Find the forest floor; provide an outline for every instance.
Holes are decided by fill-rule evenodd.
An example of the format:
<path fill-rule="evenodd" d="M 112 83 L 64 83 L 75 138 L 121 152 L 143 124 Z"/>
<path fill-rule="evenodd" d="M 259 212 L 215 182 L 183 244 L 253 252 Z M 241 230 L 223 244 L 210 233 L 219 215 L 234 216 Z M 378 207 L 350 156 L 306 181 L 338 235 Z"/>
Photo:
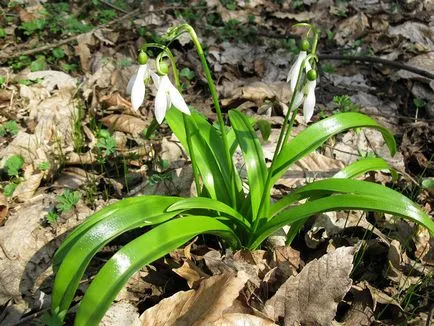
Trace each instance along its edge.
<path fill-rule="evenodd" d="M 430 1 L 272 0 L 112 1 L 0 1 L 0 325 L 31 325 L 41 322 L 49 308 L 53 280 L 52 257 L 67 233 L 95 211 L 125 197 L 150 194 L 191 195 L 193 179 L 190 161 L 165 123 L 149 136 L 147 130 L 153 118 L 155 89 L 148 88 L 145 102 L 139 111 L 133 111 L 126 89 L 129 80 L 137 69 L 138 48 L 146 42 L 159 42 L 168 28 L 186 22 L 195 28 L 206 52 L 224 112 L 236 107 L 255 119 L 268 121 L 272 127 L 270 137 L 263 141 L 264 157 L 271 159 L 291 93 L 286 79 L 305 29 L 291 27 L 295 23 L 308 21 L 321 29 L 317 99 L 313 122 L 340 112 L 363 112 L 392 130 L 400 150 L 392 158 L 379 132 L 362 129 L 338 135 L 289 170 L 272 190 L 275 199 L 308 182 L 331 176 L 344 166 L 361 158 L 381 156 L 399 173 L 396 181 L 388 171 L 367 174 L 363 178 L 398 190 L 419 204 L 427 213 L 432 214 L 434 199 L 434 4 Z M 182 321 L 188 324 L 208 324 L 207 311 L 226 316 L 219 323 L 229 325 L 240 321 L 270 325 L 274 323 L 332 325 L 432 325 L 434 309 L 434 240 L 425 229 L 410 222 L 382 214 L 343 211 L 312 217 L 290 246 L 285 246 L 284 233 L 269 240 L 261 251 L 224 251 L 216 239 L 200 237 L 135 274 L 103 319 L 102 325 L 167 325 Z M 171 45 L 180 71 L 185 101 L 213 122 L 216 116 L 201 65 L 191 41 L 183 37 Z M 72 323 L 76 306 L 94 274 L 110 256 L 130 239 L 130 234 L 106 246 L 96 257 L 87 271 L 66 323 Z M 301 115 L 296 117 L 295 134 L 307 127 Z"/>

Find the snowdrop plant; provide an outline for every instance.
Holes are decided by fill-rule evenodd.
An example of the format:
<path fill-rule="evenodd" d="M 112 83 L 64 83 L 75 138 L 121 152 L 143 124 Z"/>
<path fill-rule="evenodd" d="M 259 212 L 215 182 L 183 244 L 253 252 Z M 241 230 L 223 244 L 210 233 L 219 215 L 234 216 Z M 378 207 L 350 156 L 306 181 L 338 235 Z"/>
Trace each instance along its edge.
<path fill-rule="evenodd" d="M 303 23 L 313 35 L 312 43 L 303 42 L 302 52 L 290 72 L 290 81 L 296 80 L 289 106 L 272 161 L 267 163 L 252 120 L 235 108 L 227 113 L 230 128 L 226 126 L 213 80 L 201 45 L 192 27 L 184 24 L 169 30 L 164 39 L 169 44 L 183 33 L 189 34 L 200 58 L 218 119 L 218 129 L 199 113 L 189 110 L 179 92 L 179 79 L 174 58 L 167 46 L 158 44 L 145 44 L 142 49 L 144 53 L 149 46 L 159 47 L 162 51 L 157 60 L 157 70 L 162 76 L 151 75 L 158 89 L 155 101 L 156 118 L 160 123 L 164 119 L 181 142 L 191 159 L 198 196 L 189 198 L 162 196 L 143 196 L 123 199 L 98 211 L 70 233 L 56 253 L 53 262 L 55 278 L 52 296 L 52 314 L 60 323 L 69 309 L 81 280 L 90 261 L 101 248 L 120 235 L 134 229 L 147 227 L 145 232 L 118 250 L 104 265 L 95 276 L 80 302 L 75 319 L 75 325 L 97 325 L 125 283 L 135 272 L 203 233 L 217 235 L 225 247 L 257 249 L 266 238 L 284 225 L 291 225 L 290 240 L 310 217 L 323 212 L 352 209 L 381 212 L 395 215 L 423 225 L 433 234 L 434 224 L 430 217 L 416 204 L 398 192 L 378 184 L 354 179 L 368 171 L 389 169 L 387 162 L 379 158 L 371 158 L 356 162 L 343 169 L 333 178 L 315 181 L 297 189 L 272 204 L 270 195 L 272 187 L 293 164 L 315 150 L 336 134 L 352 128 L 373 128 L 381 132 L 391 153 L 395 154 L 396 146 L 392 133 L 366 115 L 354 112 L 337 114 L 310 125 L 296 136 L 289 138 L 302 101 L 306 120 L 310 120 L 315 102 L 316 71 L 312 68 L 316 63 L 316 44 L 319 36 L 312 26 Z M 247 172 L 247 180 L 243 180 L 232 159 L 237 147 L 242 151 Z M 141 83 L 132 94 L 135 103 L 142 101 L 145 70 L 142 66 L 133 83 Z M 158 69 L 163 56 L 170 59 L 175 85 L 170 82 L 165 69 Z M 249 183 L 248 191 L 243 185 L 243 181 Z"/>

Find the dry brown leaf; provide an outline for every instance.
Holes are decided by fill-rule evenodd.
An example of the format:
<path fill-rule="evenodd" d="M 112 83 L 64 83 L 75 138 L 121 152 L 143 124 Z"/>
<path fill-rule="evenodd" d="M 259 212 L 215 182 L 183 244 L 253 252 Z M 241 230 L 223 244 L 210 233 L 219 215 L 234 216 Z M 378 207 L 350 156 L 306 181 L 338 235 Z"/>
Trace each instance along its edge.
<path fill-rule="evenodd" d="M 194 326 L 203 325 L 209 325 L 216 321 L 218 321 L 227 309 L 231 308 L 234 302 L 245 285 L 248 279 L 248 275 L 242 271 L 237 274 L 231 272 L 214 276 L 202 281 L 198 290 L 181 291 L 170 297 L 161 301 L 159 304 L 145 311 L 141 316 L 142 325 L 150 325 L 154 326 L 165 325 L 190 325 Z"/>
<path fill-rule="evenodd" d="M 0 194 L 0 226 L 2 226 L 8 214 L 8 202 L 6 197 L 1 193 Z"/>
<path fill-rule="evenodd" d="M 20 201 L 25 201 L 31 199 L 38 188 L 44 176 L 44 173 L 39 173 L 31 176 L 27 178 L 22 182 L 18 184 L 13 194 L 13 197 L 18 199 Z"/>
<path fill-rule="evenodd" d="M 47 228 L 41 227 L 41 222 L 45 219 L 47 212 L 55 205 L 55 195 L 53 193 L 36 196 L 20 205 L 15 206 L 4 226 L 0 228 L 0 306 L 12 298 L 16 302 L 21 301 L 23 297 L 28 302 L 33 302 L 33 290 L 39 286 L 53 272 L 49 268 L 53 254 L 60 244 L 57 236 L 73 228 L 85 218 L 91 214 L 91 210 L 80 201 L 75 210 L 70 212 L 70 215 L 56 225 L 57 234 Z"/>
<path fill-rule="evenodd" d="M 400 35 L 408 39 L 415 44 L 420 47 L 420 49 L 428 52 L 434 50 L 434 26 L 430 26 L 426 24 L 421 23 L 417 22 L 407 21 L 401 25 L 395 26 L 390 26 L 388 33 L 391 35 Z"/>
<path fill-rule="evenodd" d="M 181 267 L 172 270 L 177 274 L 186 280 L 190 288 L 193 288 L 201 280 L 208 277 L 209 276 L 205 273 L 190 260 L 186 260 Z"/>
<path fill-rule="evenodd" d="M 289 84 L 285 82 L 280 82 L 268 83 L 255 81 L 241 85 L 236 85 L 240 83 L 238 82 L 224 82 L 222 90 L 223 93 L 222 106 L 228 106 L 235 101 L 243 100 L 255 102 L 258 107 L 262 106 L 264 101 L 268 99 L 277 99 L 278 101 L 286 103 L 291 94 L 291 92 Z"/>
<path fill-rule="evenodd" d="M 45 89 L 51 92 L 56 88 L 60 90 L 65 89 L 72 91 L 77 88 L 77 79 L 61 71 L 48 70 L 44 71 L 31 72 L 26 77 L 31 80 L 42 79 L 40 83 Z"/>
<path fill-rule="evenodd" d="M 116 92 L 105 96 L 100 99 L 101 103 L 106 106 L 110 108 L 110 107 L 115 106 L 117 107 L 120 106 L 127 108 L 131 108 L 131 102 L 130 102 L 124 98 L 117 92 Z"/>
<path fill-rule="evenodd" d="M 359 284 L 363 288 L 367 288 L 370 292 L 371 296 L 373 300 L 373 310 L 377 309 L 376 308 L 377 303 L 387 305 L 391 304 L 397 307 L 401 310 L 403 310 L 399 303 L 393 298 L 388 295 L 379 289 L 376 288 L 372 286 L 367 282 L 366 281 Z"/>
<path fill-rule="evenodd" d="M 266 302 L 265 307 L 265 311 L 269 317 L 276 321 L 283 317 L 285 321 L 285 325 L 313 325 L 330 325 L 335 315 L 338 304 L 342 299 L 350 288 L 352 281 L 349 277 L 352 267 L 354 247 L 340 247 L 334 251 L 308 263 L 297 276 L 289 278 L 281 287 L 271 299 Z"/>
<path fill-rule="evenodd" d="M 100 120 L 104 126 L 112 130 L 119 131 L 136 135 L 140 134 L 149 124 L 144 121 L 140 118 L 125 114 L 112 114 L 105 117 Z"/>
<path fill-rule="evenodd" d="M 353 287 L 351 291 L 353 298 L 351 305 L 348 311 L 345 315 L 343 319 L 344 325 L 350 325 L 367 326 L 372 325 L 375 319 L 373 308 L 373 303 L 370 292 L 366 289 L 358 289 L 357 287 Z"/>
<path fill-rule="evenodd" d="M 215 326 L 232 326 L 236 325 L 243 326 L 267 326 L 276 325 L 275 323 L 269 320 L 252 315 L 248 314 L 238 313 L 229 313 L 222 316 L 222 317 L 210 324 L 210 325 Z"/>
<path fill-rule="evenodd" d="M 346 44 L 350 41 L 353 41 L 361 36 L 362 36 L 369 24 L 367 16 L 361 12 L 342 21 L 336 28 L 337 31 L 334 37 L 334 39 L 338 45 L 342 46 Z"/>

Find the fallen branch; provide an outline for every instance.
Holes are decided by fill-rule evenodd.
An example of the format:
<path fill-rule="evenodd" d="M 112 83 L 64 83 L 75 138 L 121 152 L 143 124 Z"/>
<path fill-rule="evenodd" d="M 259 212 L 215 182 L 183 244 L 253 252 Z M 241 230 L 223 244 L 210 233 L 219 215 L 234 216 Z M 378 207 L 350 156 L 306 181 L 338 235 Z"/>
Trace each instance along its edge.
<path fill-rule="evenodd" d="M 404 70 L 409 71 L 429 79 L 434 79 L 434 74 L 424 70 L 402 63 L 397 62 L 385 59 L 372 56 L 355 56 L 333 55 L 319 55 L 319 59 L 324 60 L 324 59 L 329 60 L 351 61 L 360 62 L 368 62 L 377 63 Z"/>

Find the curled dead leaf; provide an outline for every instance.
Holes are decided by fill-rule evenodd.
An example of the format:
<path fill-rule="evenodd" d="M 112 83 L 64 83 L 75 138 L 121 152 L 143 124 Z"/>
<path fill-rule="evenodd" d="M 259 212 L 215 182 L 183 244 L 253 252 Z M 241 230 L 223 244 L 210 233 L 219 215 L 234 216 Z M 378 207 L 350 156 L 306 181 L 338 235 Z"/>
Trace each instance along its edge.
<path fill-rule="evenodd" d="M 240 292 L 244 287 L 248 279 L 248 275 L 244 272 L 234 273 L 229 272 L 219 275 L 213 276 L 203 281 L 197 290 L 181 291 L 170 297 L 161 301 L 159 304 L 145 311 L 140 317 L 143 326 L 148 325 L 156 326 L 169 325 L 210 325 L 219 320 L 226 310 L 232 307 Z"/>
<path fill-rule="evenodd" d="M 342 299 L 350 288 L 352 281 L 349 277 L 352 267 L 354 247 L 340 247 L 334 251 L 308 263 L 297 276 L 291 277 L 285 282 L 271 299 L 266 302 L 265 307 L 265 311 L 269 317 L 276 321 L 283 317 L 285 321 L 285 325 L 330 325 L 335 315 L 338 304 Z"/>
<path fill-rule="evenodd" d="M 140 118 L 125 114 L 112 114 L 101 119 L 102 124 L 108 128 L 113 129 L 111 130 L 119 131 L 131 134 L 136 135 L 140 134 L 149 124 L 144 121 Z"/>

